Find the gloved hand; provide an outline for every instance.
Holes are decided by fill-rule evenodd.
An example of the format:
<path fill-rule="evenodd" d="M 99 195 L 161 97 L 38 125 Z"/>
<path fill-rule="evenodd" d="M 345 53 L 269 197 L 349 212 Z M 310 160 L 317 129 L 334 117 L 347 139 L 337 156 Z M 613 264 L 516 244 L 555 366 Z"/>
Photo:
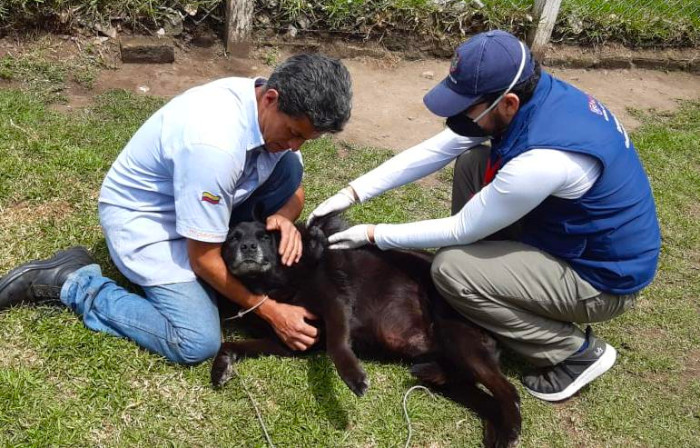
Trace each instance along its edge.
<path fill-rule="evenodd" d="M 361 225 L 356 225 L 344 231 L 333 234 L 328 239 L 330 249 L 354 249 L 365 245 L 372 244 L 370 236 L 373 235 L 373 225 L 365 224 L 359 224 Z"/>
<path fill-rule="evenodd" d="M 338 213 L 347 209 L 356 202 L 355 194 L 351 187 L 349 186 L 342 189 L 337 193 L 324 201 L 312 211 L 307 220 L 307 226 L 310 226 L 313 220 L 333 213 Z"/>

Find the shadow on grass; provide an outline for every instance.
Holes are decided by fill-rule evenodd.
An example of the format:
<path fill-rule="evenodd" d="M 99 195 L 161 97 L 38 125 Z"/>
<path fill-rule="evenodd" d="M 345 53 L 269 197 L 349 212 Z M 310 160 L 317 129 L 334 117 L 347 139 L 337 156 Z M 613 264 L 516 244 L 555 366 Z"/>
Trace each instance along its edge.
<path fill-rule="evenodd" d="M 325 353 L 319 353 L 308 358 L 307 363 L 307 376 L 310 388 L 313 394 L 315 400 L 323 412 L 328 422 L 332 424 L 335 429 L 340 430 L 346 430 L 349 426 L 349 419 L 347 410 L 342 405 L 334 388 L 334 378 L 337 374 L 335 367 Z"/>

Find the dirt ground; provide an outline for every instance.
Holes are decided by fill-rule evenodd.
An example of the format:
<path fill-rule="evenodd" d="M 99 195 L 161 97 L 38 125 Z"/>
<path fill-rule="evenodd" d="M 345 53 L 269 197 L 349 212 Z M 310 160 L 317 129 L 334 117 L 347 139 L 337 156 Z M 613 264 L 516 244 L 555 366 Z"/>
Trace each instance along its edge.
<path fill-rule="evenodd" d="M 353 116 L 346 130 L 337 137 L 356 145 L 368 145 L 398 150 L 407 148 L 443 129 L 442 120 L 430 114 L 422 103 L 422 96 L 446 75 L 449 61 L 433 59 L 412 61 L 402 60 L 389 55 L 381 59 L 363 57 L 344 60 L 352 75 L 354 90 Z M 101 71 L 92 91 L 71 86 L 68 107 L 72 108 L 87 105 L 92 96 L 109 89 L 120 88 L 144 94 L 171 97 L 193 86 L 224 76 L 266 76 L 272 68 L 264 63 L 265 55 L 261 50 L 248 59 L 224 58 L 220 47 L 216 46 L 206 49 L 191 47 L 177 49 L 175 64 L 123 64 L 115 61 L 115 69 Z M 700 76 L 685 72 L 667 72 L 641 69 L 601 70 L 546 68 L 553 74 L 594 95 L 611 109 L 630 130 L 640 124 L 627 112 L 627 108 L 669 110 L 676 108 L 679 99 L 700 99 Z"/>

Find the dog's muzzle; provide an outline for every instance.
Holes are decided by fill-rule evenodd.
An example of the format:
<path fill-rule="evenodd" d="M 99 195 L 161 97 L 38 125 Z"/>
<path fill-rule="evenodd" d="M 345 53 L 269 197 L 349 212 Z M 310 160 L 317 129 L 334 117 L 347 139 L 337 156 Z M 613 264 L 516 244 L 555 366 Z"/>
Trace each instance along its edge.
<path fill-rule="evenodd" d="M 267 260 L 261 248 L 256 245 L 252 246 L 240 245 L 235 252 L 234 261 L 230 271 L 235 275 L 245 275 L 263 273 L 269 271 L 272 267 L 271 261 Z"/>

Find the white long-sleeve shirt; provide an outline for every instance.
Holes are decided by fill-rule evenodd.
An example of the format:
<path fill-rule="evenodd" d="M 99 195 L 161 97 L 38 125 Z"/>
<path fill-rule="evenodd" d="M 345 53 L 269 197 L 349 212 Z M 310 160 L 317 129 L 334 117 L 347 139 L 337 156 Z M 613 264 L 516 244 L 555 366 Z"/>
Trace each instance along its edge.
<path fill-rule="evenodd" d="M 513 158 L 499 170 L 493 181 L 472 197 L 460 211 L 451 217 L 400 224 L 380 224 L 375 227 L 374 237 L 376 244 L 382 249 L 397 248 L 428 248 L 470 244 L 512 224 L 532 210 L 549 196 L 571 199 L 580 198 L 590 189 L 600 175 L 601 163 L 591 156 L 565 151 L 550 149 L 533 149 Z M 486 140 L 459 136 L 447 129 L 435 136 L 399 154 L 378 167 L 350 183 L 362 202 L 388 190 L 414 181 L 440 169 L 464 152 Z"/>

